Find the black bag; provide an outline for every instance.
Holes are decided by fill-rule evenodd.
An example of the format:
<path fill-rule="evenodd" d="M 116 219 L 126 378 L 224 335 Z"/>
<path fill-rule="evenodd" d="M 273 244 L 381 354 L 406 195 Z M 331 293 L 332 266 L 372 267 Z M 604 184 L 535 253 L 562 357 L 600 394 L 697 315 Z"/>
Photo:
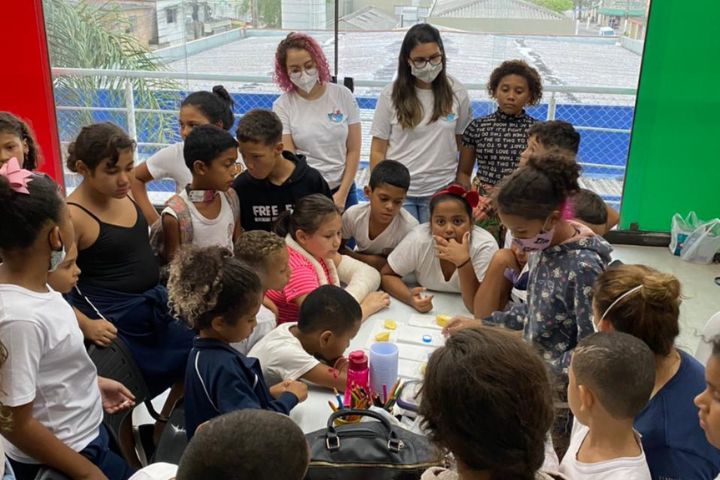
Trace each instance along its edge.
<path fill-rule="evenodd" d="M 306 435 L 310 450 L 310 465 L 305 480 L 417 480 L 427 468 L 442 465 L 442 454 L 427 438 L 392 424 L 379 413 L 369 410 L 356 410 L 348 409 L 335 412 L 328 417 L 327 428 L 310 433 Z M 341 416 L 371 416 L 380 422 L 361 422 L 334 427 L 334 422 Z"/>

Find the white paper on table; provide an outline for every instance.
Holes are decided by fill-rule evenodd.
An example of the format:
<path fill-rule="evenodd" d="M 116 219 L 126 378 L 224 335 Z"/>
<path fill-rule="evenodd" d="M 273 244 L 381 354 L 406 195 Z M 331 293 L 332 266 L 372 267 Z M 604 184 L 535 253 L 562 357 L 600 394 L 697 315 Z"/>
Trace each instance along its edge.
<path fill-rule="evenodd" d="M 434 315 L 412 314 L 408 321 L 408 325 L 416 327 L 425 328 L 436 330 L 442 330 L 442 327 L 439 326 L 436 321 L 436 317 Z"/>
<path fill-rule="evenodd" d="M 404 343 L 398 343 L 398 355 L 401 360 L 406 360 L 423 363 L 428 361 L 434 350 L 433 347 L 415 345 Z"/>
<path fill-rule="evenodd" d="M 426 362 L 421 362 L 410 360 L 405 359 L 399 363 L 398 376 L 403 378 L 410 379 L 423 379 L 424 375 L 424 370 L 423 366 L 426 365 Z"/>
<path fill-rule="evenodd" d="M 444 345 L 445 339 L 440 331 L 423 328 L 409 326 L 397 331 L 397 341 L 400 342 L 426 346 L 438 348 Z M 425 336 L 429 337 L 429 343 L 423 340 Z"/>

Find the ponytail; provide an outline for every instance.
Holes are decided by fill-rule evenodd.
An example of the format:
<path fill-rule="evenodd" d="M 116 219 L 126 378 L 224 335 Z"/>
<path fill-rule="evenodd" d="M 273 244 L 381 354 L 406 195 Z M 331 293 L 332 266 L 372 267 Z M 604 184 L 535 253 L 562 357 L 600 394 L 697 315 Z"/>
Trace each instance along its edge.
<path fill-rule="evenodd" d="M 514 172 L 503 180 L 499 186 L 495 199 L 496 206 L 501 213 L 509 215 L 516 215 L 529 220 L 545 220 L 554 210 L 563 210 L 569 197 L 575 194 L 579 189 L 578 179 L 580 174 L 580 168 L 575 159 L 560 152 L 554 151 L 540 156 L 531 156 L 527 164 Z"/>
<path fill-rule="evenodd" d="M 322 194 L 313 194 L 304 197 L 299 200 L 292 211 L 287 210 L 281 213 L 274 224 L 273 231 L 283 238 L 289 233 L 296 241 L 295 235 L 299 229 L 308 234 L 312 234 L 316 232 L 327 219 L 328 215 L 339 215 L 342 213 L 330 198 Z"/>
<path fill-rule="evenodd" d="M 185 98 L 181 104 L 181 108 L 188 105 L 195 107 L 208 119 L 209 123 L 215 124 L 221 126 L 224 130 L 228 130 L 234 125 L 234 117 L 233 112 L 234 102 L 226 89 L 221 85 L 217 85 L 212 88 L 212 92 L 204 91 L 200 91 L 192 93 Z"/>

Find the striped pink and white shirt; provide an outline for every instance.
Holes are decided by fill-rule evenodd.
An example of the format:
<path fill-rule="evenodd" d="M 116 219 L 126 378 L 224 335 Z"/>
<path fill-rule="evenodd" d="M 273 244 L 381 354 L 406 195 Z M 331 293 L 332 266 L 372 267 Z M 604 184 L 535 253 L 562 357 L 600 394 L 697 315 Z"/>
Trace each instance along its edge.
<path fill-rule="evenodd" d="M 278 309 L 277 325 L 288 322 L 297 322 L 299 314 L 299 306 L 293 301 L 298 298 L 308 294 L 322 285 L 315 269 L 312 263 L 299 252 L 287 245 L 289 257 L 288 264 L 291 272 L 289 280 L 286 286 L 281 291 L 273 290 L 268 290 L 266 294 L 276 305 Z M 324 259 L 316 259 L 322 267 L 327 283 L 331 284 L 332 280 L 327 266 Z"/>

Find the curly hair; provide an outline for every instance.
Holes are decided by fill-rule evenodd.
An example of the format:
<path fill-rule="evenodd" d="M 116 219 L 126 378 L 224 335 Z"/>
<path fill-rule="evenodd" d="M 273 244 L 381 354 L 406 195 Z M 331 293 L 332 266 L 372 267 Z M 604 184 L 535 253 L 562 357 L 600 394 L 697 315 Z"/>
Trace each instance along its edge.
<path fill-rule="evenodd" d="M 282 140 L 282 132 L 283 128 L 281 120 L 276 113 L 271 110 L 261 109 L 253 109 L 244 114 L 239 120 L 237 125 L 236 134 L 237 142 L 242 143 L 249 142 L 260 143 L 266 146 L 274 146 Z"/>
<path fill-rule="evenodd" d="M 529 65 L 524 60 L 506 60 L 492 71 L 487 87 L 488 92 L 491 98 L 494 98 L 498 87 L 503 78 L 509 75 L 517 75 L 526 79 L 530 94 L 529 105 L 535 105 L 542 99 L 543 90 L 541 78 L 537 70 Z"/>
<path fill-rule="evenodd" d="M 422 389 L 422 398 L 419 410 L 431 440 L 440 446 L 446 448 L 472 470 L 489 470 L 492 479 L 515 480 L 532 480 L 544 462 L 544 440 L 554 418 L 552 390 L 544 362 L 529 344 L 491 326 L 463 329 L 449 337 L 444 347 L 438 348 L 429 359 Z"/>
<path fill-rule="evenodd" d="M 232 257 L 232 253 L 223 247 L 215 246 L 203 248 L 188 246 L 180 250 L 171 263 L 168 284 L 168 298 L 170 307 L 177 316 L 185 321 L 189 327 L 197 331 L 209 328 L 213 318 L 221 316 L 226 324 L 234 325 L 239 317 L 259 302 L 262 289 L 260 279 L 249 267 Z"/>
<path fill-rule="evenodd" d="M 275 82 L 283 92 L 289 92 L 295 91 L 298 88 L 292 83 L 288 74 L 286 64 L 288 49 L 300 49 L 305 50 L 309 53 L 317 68 L 320 82 L 324 84 L 331 80 L 330 70 L 328 62 L 320 46 L 315 39 L 305 33 L 295 32 L 290 32 L 278 45 L 275 55 L 275 60 L 273 78 Z"/>
<path fill-rule="evenodd" d="M 285 249 L 285 242 L 283 238 L 272 232 L 260 230 L 254 230 L 242 234 L 236 243 L 234 249 L 234 253 L 235 257 L 254 269 L 266 270 L 266 261 L 272 255 Z"/>
<path fill-rule="evenodd" d="M 24 140 L 27 145 L 28 150 L 23 159 L 18 159 L 24 169 L 29 170 L 36 170 L 40 159 L 40 153 L 35 141 L 31 130 L 27 124 L 14 115 L 8 112 L 0 111 L 0 133 L 8 133 L 17 136 L 20 140 Z"/>
<path fill-rule="evenodd" d="M 563 210 L 567 203 L 567 199 L 575 194 L 579 189 L 578 180 L 581 168 L 573 158 L 559 151 L 551 151 L 539 156 L 535 155 L 530 157 L 527 164 L 506 177 L 499 185 L 494 197 L 494 202 L 500 213 L 519 216 L 531 220 L 544 220 L 555 210 Z"/>
<path fill-rule="evenodd" d="M 84 126 L 74 141 L 69 144 L 66 164 L 68 169 L 73 172 L 77 172 L 77 162 L 82 161 L 93 172 L 105 159 L 109 159 L 109 165 L 113 166 L 118 162 L 121 152 L 134 149 L 136 144 L 121 127 L 109 122 L 103 122 Z"/>

